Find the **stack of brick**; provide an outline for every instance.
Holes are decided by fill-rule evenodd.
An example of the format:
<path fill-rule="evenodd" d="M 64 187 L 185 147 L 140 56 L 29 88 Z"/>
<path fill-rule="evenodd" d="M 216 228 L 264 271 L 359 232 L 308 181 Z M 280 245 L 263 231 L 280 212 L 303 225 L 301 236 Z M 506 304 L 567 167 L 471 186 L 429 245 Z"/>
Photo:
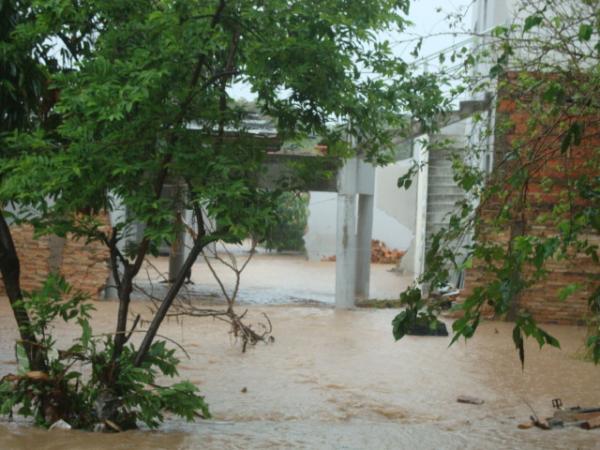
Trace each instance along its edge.
<path fill-rule="evenodd" d="M 387 247 L 385 243 L 379 240 L 371 240 L 371 263 L 380 264 L 397 264 L 405 254 L 406 252 L 399 250 L 395 249 L 391 249 Z M 323 257 L 322 261 L 336 262 L 336 255 L 331 255 L 333 256 Z"/>
<path fill-rule="evenodd" d="M 390 264 L 397 264 L 401 259 L 404 256 L 405 252 L 396 249 L 392 249 L 388 248 L 384 242 L 377 240 L 372 240 L 371 245 L 371 263 Z"/>
<path fill-rule="evenodd" d="M 57 271 L 76 289 L 88 294 L 91 298 L 96 299 L 100 297 L 105 287 L 109 274 L 109 256 L 108 249 L 102 244 L 97 242 L 86 243 L 84 239 L 77 240 L 70 237 L 61 240 L 55 236 L 49 236 L 35 237 L 32 227 L 28 225 L 11 226 L 11 231 L 20 262 L 20 280 L 22 289 L 29 291 L 40 288 L 50 271 Z M 0 282 L 0 295 L 5 295 L 4 284 Z"/>

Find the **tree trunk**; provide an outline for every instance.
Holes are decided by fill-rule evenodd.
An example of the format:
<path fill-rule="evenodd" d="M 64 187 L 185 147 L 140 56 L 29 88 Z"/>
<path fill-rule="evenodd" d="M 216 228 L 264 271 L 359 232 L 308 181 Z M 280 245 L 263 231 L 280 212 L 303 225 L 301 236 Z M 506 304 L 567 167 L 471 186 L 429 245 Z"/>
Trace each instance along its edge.
<path fill-rule="evenodd" d="M 22 343 L 26 351 L 28 360 L 31 370 L 46 370 L 45 357 L 45 350 L 40 347 L 36 337 L 31 330 L 31 323 L 27 312 L 21 302 L 22 298 L 22 292 L 20 286 L 20 265 L 10 230 L 6 221 L 0 210 L 0 270 L 15 319 L 17 323 Z"/>
<path fill-rule="evenodd" d="M 119 307 L 117 321 L 116 332 L 114 342 L 114 348 L 113 359 L 114 361 L 118 360 L 122 352 L 126 339 L 126 334 L 128 310 L 131 299 L 131 293 L 133 289 L 133 281 L 134 275 L 130 267 L 126 267 L 118 289 Z"/>
<path fill-rule="evenodd" d="M 186 275 L 196 260 L 201 251 L 208 242 L 198 238 L 195 242 L 190 252 L 178 274 L 162 302 L 153 319 L 136 354 L 135 365 L 138 366 L 142 363 L 154 339 L 163 320 L 185 281 Z"/>

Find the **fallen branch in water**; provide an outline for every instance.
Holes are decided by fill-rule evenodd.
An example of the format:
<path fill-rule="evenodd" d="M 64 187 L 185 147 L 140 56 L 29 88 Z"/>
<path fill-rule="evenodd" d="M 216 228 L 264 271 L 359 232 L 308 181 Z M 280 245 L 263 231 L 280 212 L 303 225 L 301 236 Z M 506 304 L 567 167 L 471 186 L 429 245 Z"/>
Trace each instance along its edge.
<path fill-rule="evenodd" d="M 241 276 L 256 252 L 257 240 L 252 239 L 251 247 L 246 258 L 240 263 L 234 253 L 222 243 L 220 247 L 221 253 L 217 252 L 216 247 L 212 250 L 203 249 L 201 253 L 206 264 L 217 283 L 226 302 L 226 308 L 199 306 L 193 302 L 191 296 L 180 293 L 173 304 L 171 310 L 167 313 L 166 318 L 174 318 L 178 320 L 183 317 L 210 317 L 228 323 L 230 327 L 230 334 L 241 343 L 242 353 L 247 350 L 248 345 L 255 345 L 260 342 L 269 343 L 274 342 L 275 338 L 271 335 L 273 327 L 269 317 L 263 312 L 264 321 L 255 325 L 258 329 L 254 328 L 244 320 L 248 311 L 238 314 L 235 309 L 241 281 Z M 233 288 L 229 292 L 215 267 L 215 261 L 234 272 L 235 280 Z M 136 289 L 151 301 L 149 308 L 153 314 L 160 306 L 160 299 L 152 294 L 152 290 L 145 289 L 141 286 L 136 285 Z M 155 270 L 162 279 L 166 279 L 157 267 L 148 262 L 146 270 L 148 283 L 152 286 L 152 280 L 148 268 Z M 186 228 L 194 241 L 198 238 L 194 228 L 186 224 Z"/>

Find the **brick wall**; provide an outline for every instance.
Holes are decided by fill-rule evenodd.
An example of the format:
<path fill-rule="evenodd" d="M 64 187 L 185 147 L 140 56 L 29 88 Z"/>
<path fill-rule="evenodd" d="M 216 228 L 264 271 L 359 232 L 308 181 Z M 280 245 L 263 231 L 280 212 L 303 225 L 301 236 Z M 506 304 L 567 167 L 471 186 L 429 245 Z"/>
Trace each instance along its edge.
<path fill-rule="evenodd" d="M 598 265 L 585 255 L 579 255 L 572 261 L 549 261 L 545 267 L 552 272 L 548 278 L 525 290 L 519 299 L 518 307 L 527 310 L 539 323 L 572 324 L 584 324 L 588 313 L 588 299 L 597 285 L 588 275 L 593 274 L 600 275 Z M 475 261 L 472 269 L 465 272 L 465 282 L 461 297 L 466 298 L 477 287 L 490 280 L 481 266 L 482 262 Z M 582 288 L 563 301 L 559 297 L 560 290 L 571 283 L 578 283 Z M 600 238 L 596 235 L 588 235 L 589 240 L 595 242 L 600 246 Z M 492 314 L 491 308 L 484 308 L 484 314 Z M 508 244 L 508 238 L 496 242 Z"/>
<path fill-rule="evenodd" d="M 496 112 L 497 122 L 494 153 L 496 162 L 501 161 L 507 150 L 518 144 L 523 152 L 535 145 L 551 156 L 533 172 L 526 196 L 525 223 L 525 233 L 529 235 L 549 237 L 556 233 L 555 225 L 540 219 L 545 213 L 549 213 L 559 201 L 568 180 L 586 172 L 597 175 L 597 164 L 589 164 L 590 160 L 597 161 L 600 138 L 597 128 L 597 117 L 591 118 L 586 129 L 588 130 L 581 143 L 564 154 L 560 152 L 560 134 L 564 131 L 565 123 L 534 141 L 530 141 L 532 133 L 527 124 L 530 116 L 527 100 L 510 91 L 500 93 Z M 600 265 L 585 255 L 577 255 L 573 260 L 549 261 L 546 267 L 552 272 L 547 279 L 527 289 L 519 298 L 518 308 L 528 310 L 538 322 L 566 324 L 584 323 L 588 312 L 588 298 L 596 287 L 600 276 Z M 507 223 L 505 228 L 499 231 L 486 228 L 486 219 L 497 215 L 501 203 L 492 201 L 479 211 L 483 224 L 477 231 L 477 239 L 501 244 L 507 251 L 511 236 L 518 234 L 516 223 Z M 489 279 L 482 261 L 475 261 L 472 269 L 466 272 L 463 297 L 468 296 L 476 286 L 480 286 Z M 572 283 L 579 283 L 583 288 L 562 302 L 559 298 L 559 290 Z M 581 237 L 600 246 L 600 236 L 591 231 Z M 509 163 L 496 170 L 502 172 L 514 170 L 516 163 Z M 552 180 L 550 188 L 544 185 L 543 180 Z M 496 173 L 497 181 L 500 174 Z M 579 206 L 585 206 L 579 201 Z"/>
<path fill-rule="evenodd" d="M 84 239 L 75 240 L 70 237 L 63 239 L 52 236 L 46 236 L 35 238 L 32 227 L 27 225 L 11 226 L 11 231 L 20 261 L 21 268 L 20 273 L 21 288 L 30 291 L 40 287 L 51 270 L 60 272 L 73 287 L 84 292 L 94 299 L 100 298 L 102 294 L 109 275 L 109 253 L 105 246 L 97 242 L 86 244 Z M 4 284 L 0 282 L 0 295 L 4 295 Z"/>

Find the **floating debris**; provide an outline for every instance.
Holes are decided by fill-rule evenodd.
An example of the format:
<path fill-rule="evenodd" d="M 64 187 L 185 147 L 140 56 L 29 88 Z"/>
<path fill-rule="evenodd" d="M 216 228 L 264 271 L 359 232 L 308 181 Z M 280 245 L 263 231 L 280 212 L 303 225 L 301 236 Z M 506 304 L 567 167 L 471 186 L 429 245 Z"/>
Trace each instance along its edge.
<path fill-rule="evenodd" d="M 476 397 L 466 395 L 462 395 L 457 398 L 457 402 L 461 403 L 477 405 L 482 405 L 485 401 L 481 399 Z"/>
<path fill-rule="evenodd" d="M 70 430 L 72 429 L 71 425 L 62 419 L 59 419 L 59 420 L 53 423 L 49 428 L 49 430 L 57 430 L 55 429 L 64 430 Z"/>
<path fill-rule="evenodd" d="M 589 430 L 591 429 L 600 428 L 600 407 L 584 408 L 576 406 L 565 409 L 560 399 L 552 399 L 552 405 L 556 410 L 553 416 L 543 420 L 539 419 L 535 416 L 531 417 L 533 424 L 537 427 L 545 430 L 550 429 L 568 427 L 578 427 Z"/>

